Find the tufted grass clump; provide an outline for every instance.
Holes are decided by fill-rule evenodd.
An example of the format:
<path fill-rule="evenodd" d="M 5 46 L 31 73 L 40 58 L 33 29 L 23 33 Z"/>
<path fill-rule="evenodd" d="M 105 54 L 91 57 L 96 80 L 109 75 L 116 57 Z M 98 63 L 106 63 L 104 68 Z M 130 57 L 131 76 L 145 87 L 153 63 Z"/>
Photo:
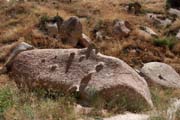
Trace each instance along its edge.
<path fill-rule="evenodd" d="M 14 105 L 13 97 L 13 93 L 9 87 L 5 86 L 5 87 L 0 88 L 0 119 L 2 116 L 3 112 L 7 110 L 8 108 L 12 107 L 13 103 Z"/>
<path fill-rule="evenodd" d="M 17 88 L 15 84 L 9 83 L 8 84 L 1 88 L 0 89 L 0 120 L 11 120 L 15 119 L 20 120 L 45 120 L 49 119 L 58 120 L 75 120 L 81 117 L 79 116 L 81 115 L 76 115 L 74 108 L 75 108 L 75 101 L 72 97 L 62 96 L 50 97 L 45 95 L 43 91 L 43 90 L 38 92 L 33 91 L 33 92 L 27 90 L 23 91 Z"/>
<path fill-rule="evenodd" d="M 153 43 L 156 47 L 157 46 L 161 47 L 166 46 L 170 49 L 174 48 L 173 47 L 176 43 L 176 39 L 173 37 L 163 37 L 165 38 L 160 38 L 154 39 Z"/>

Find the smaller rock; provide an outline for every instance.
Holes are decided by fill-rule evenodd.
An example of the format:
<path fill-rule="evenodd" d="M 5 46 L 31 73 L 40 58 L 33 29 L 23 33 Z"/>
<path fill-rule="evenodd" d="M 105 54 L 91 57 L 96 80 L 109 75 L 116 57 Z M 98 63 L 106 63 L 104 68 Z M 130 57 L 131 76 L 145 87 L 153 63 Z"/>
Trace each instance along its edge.
<path fill-rule="evenodd" d="M 101 41 L 105 38 L 104 35 L 104 31 L 100 30 L 101 31 L 97 31 L 96 34 L 96 40 L 100 40 Z"/>
<path fill-rule="evenodd" d="M 129 34 L 131 31 L 129 26 L 130 26 L 129 22 L 121 20 L 115 20 L 114 22 L 113 29 L 114 30 L 112 30 L 115 36 L 119 38 L 121 38 L 129 36 Z"/>
<path fill-rule="evenodd" d="M 162 15 L 158 14 L 148 13 L 150 14 L 147 14 L 148 19 L 154 24 L 157 26 L 162 27 L 166 27 L 172 24 L 172 20 L 171 20 L 168 18 Z"/>
<path fill-rule="evenodd" d="M 176 36 L 177 39 L 180 40 L 180 29 Z"/>
<path fill-rule="evenodd" d="M 3 66 L 4 67 L 0 68 L 0 74 L 4 74 L 4 73 L 8 72 L 11 66 L 13 61 L 18 54 L 24 51 L 28 50 L 32 50 L 33 48 L 34 47 L 24 42 L 20 42 L 22 43 L 17 43 L 12 46 L 14 48 L 10 48 L 12 49 L 10 54 L 9 55 L 8 59 L 7 60 Z"/>
<path fill-rule="evenodd" d="M 47 32 L 49 36 L 53 37 L 57 35 L 58 33 L 58 28 L 57 23 L 47 23 L 46 26 Z"/>
<path fill-rule="evenodd" d="M 176 88 L 180 88 L 180 75 L 170 66 L 164 63 L 156 62 L 149 62 L 151 63 L 146 63 L 141 70 L 142 73 L 154 83 L 167 87 Z"/>
<path fill-rule="evenodd" d="M 143 30 L 151 35 L 151 36 L 158 37 L 158 34 L 154 32 L 151 28 L 145 26 L 141 26 L 140 29 Z"/>
<path fill-rule="evenodd" d="M 103 120 L 149 120 L 150 116 L 149 115 L 141 114 L 139 114 L 127 113 L 123 115 L 119 115 L 108 118 L 104 118 Z"/>
<path fill-rule="evenodd" d="M 177 15 L 175 16 L 180 17 L 180 10 L 176 9 L 170 8 L 168 12 L 168 13 L 172 15 Z"/>
<path fill-rule="evenodd" d="M 60 33 L 62 40 L 63 43 L 69 45 L 73 47 L 76 47 L 79 41 L 82 37 L 82 25 L 79 18 L 74 16 L 72 17 L 71 17 L 67 20 L 63 22 L 60 28 Z"/>

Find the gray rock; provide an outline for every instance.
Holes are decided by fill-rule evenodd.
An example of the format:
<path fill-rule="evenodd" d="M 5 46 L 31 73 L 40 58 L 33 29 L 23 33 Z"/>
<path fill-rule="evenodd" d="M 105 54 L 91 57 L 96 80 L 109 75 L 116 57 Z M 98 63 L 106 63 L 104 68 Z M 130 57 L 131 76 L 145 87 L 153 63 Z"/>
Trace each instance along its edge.
<path fill-rule="evenodd" d="M 151 99 L 151 97 L 148 86 L 145 80 L 136 73 L 131 67 L 121 60 L 113 57 L 103 55 L 99 53 L 97 55 L 93 50 L 88 58 L 85 58 L 87 49 L 46 49 L 42 50 L 36 50 L 26 51 L 19 54 L 15 59 L 12 66 L 11 73 L 14 79 L 18 86 L 26 86 L 31 89 L 38 88 L 42 88 L 55 90 L 60 91 L 68 95 L 68 91 L 75 92 L 79 90 L 82 99 L 90 101 L 95 97 L 100 97 L 106 100 L 106 101 L 110 101 L 119 97 L 122 98 L 123 95 L 127 96 L 129 101 L 132 102 L 132 105 L 135 105 L 139 103 L 147 106 L 153 106 Z M 80 60 L 83 55 L 84 59 L 80 61 Z M 73 58 L 71 53 L 75 54 Z M 68 70 L 66 69 L 68 65 Z"/>
<path fill-rule="evenodd" d="M 177 39 L 180 40 L 180 30 L 179 30 L 176 36 Z"/>
<path fill-rule="evenodd" d="M 168 13 L 172 15 L 177 15 L 175 16 L 180 17 L 180 10 L 176 9 L 170 8 L 168 12 Z"/>
<path fill-rule="evenodd" d="M 63 22 L 60 28 L 60 33 L 62 40 L 63 43 L 69 45 L 73 47 L 76 47 L 79 41 L 82 37 L 82 31 L 83 33 L 82 25 L 79 18 L 74 16 L 72 17 L 71 17 L 67 20 Z"/>
<path fill-rule="evenodd" d="M 150 116 L 142 114 L 135 114 L 131 113 L 127 113 L 123 115 L 119 115 L 108 118 L 104 118 L 103 120 L 149 120 L 149 118 Z"/>
<path fill-rule="evenodd" d="M 128 24 L 129 26 L 129 23 L 127 21 L 117 20 L 114 21 L 113 31 L 114 35 L 115 35 L 119 38 L 127 37 L 131 31 L 129 28 Z"/>
<path fill-rule="evenodd" d="M 157 26 L 162 27 L 166 27 L 172 24 L 172 20 L 171 20 L 168 18 L 160 14 L 156 14 L 150 13 L 148 14 L 147 15 L 147 16 L 150 21 Z"/>
<path fill-rule="evenodd" d="M 141 70 L 142 73 L 154 83 L 167 87 L 176 88 L 180 88 L 180 77 L 178 73 L 170 66 L 164 63 L 156 62 L 152 62 L 150 63 L 146 63 Z"/>
<path fill-rule="evenodd" d="M 4 73 L 8 72 L 11 66 L 13 61 L 17 55 L 21 52 L 28 50 L 30 50 L 34 49 L 33 46 L 29 45 L 28 43 L 22 42 L 21 43 L 17 43 L 12 45 L 11 47 L 13 47 L 11 49 L 13 50 L 9 51 L 9 56 L 2 68 L 0 68 L 0 74 L 4 74 Z"/>
<path fill-rule="evenodd" d="M 158 37 L 158 34 L 155 32 L 150 28 L 146 26 L 141 26 L 140 29 L 143 30 L 152 36 L 157 37 Z"/>

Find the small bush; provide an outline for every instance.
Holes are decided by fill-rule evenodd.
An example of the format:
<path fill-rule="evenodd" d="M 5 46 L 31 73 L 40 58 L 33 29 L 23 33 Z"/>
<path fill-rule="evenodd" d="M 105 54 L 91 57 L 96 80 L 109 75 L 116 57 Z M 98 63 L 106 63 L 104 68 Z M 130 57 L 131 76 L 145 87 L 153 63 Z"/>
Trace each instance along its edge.
<path fill-rule="evenodd" d="M 13 94 L 11 90 L 7 87 L 3 87 L 5 88 L 1 88 L 0 91 L 0 117 L 2 115 L 5 110 L 13 105 Z"/>
<path fill-rule="evenodd" d="M 174 37 L 167 37 L 163 38 L 158 38 L 153 41 L 153 44 L 156 46 L 161 46 L 159 47 L 166 46 L 171 49 L 172 49 L 172 48 L 176 43 L 176 39 L 175 41 Z"/>

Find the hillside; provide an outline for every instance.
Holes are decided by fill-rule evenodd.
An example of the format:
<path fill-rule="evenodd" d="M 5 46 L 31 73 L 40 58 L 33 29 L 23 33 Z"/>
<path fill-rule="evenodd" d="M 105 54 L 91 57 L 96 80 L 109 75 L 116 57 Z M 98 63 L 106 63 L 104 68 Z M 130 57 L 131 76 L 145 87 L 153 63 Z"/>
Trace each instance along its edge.
<path fill-rule="evenodd" d="M 170 66 L 176 71 L 178 76 L 180 73 L 180 36 L 178 40 L 177 35 L 180 29 L 180 21 L 179 17 L 168 13 L 165 0 L 73 0 L 70 2 L 66 0 L 28 0 L 24 2 L 13 0 L 8 1 L 2 0 L 0 2 L 0 68 L 4 65 L 13 51 L 14 46 L 15 46 L 21 42 L 25 42 L 34 47 L 34 51 L 44 49 L 69 49 L 76 48 L 81 49 L 86 47 L 87 43 L 81 40 L 74 45 L 74 41 L 69 44 L 63 41 L 65 37 L 71 40 L 79 39 L 78 35 L 80 30 L 86 36 L 90 41 L 101 54 L 114 57 L 123 61 L 139 73 L 140 69 L 147 63 L 152 62 L 158 62 L 165 63 Z M 174 118 L 169 119 L 168 108 L 171 108 L 173 99 L 179 100 L 180 92 L 179 88 L 163 86 L 159 84 L 151 82 L 150 78 L 143 77 L 143 80 L 147 80 L 148 87 L 154 108 L 147 108 L 140 103 L 136 106 L 130 107 L 128 106 L 132 106 L 131 100 L 121 103 L 110 109 L 105 108 L 102 101 L 95 102 L 91 107 L 79 107 L 78 95 L 60 95 L 57 93 L 41 90 L 33 91 L 26 89 L 21 90 L 15 82 L 17 78 L 24 80 L 29 75 L 28 72 L 35 72 L 30 70 L 42 70 L 42 75 L 49 74 L 41 68 L 41 65 L 37 64 L 38 67 L 33 69 L 34 62 L 28 67 L 24 64 L 32 62 L 29 58 L 37 56 L 33 59 L 37 59 L 40 52 L 36 54 L 36 52 L 27 52 L 27 58 L 24 54 L 24 61 L 20 59 L 23 55 L 17 57 L 11 70 L 4 74 L 0 74 L 0 119 L 11 120 L 75 120 L 102 119 L 108 117 L 126 113 L 127 111 L 138 114 L 144 114 L 148 115 L 150 120 L 180 120 L 180 105 L 176 105 L 177 109 L 173 114 Z M 58 26 L 55 30 L 53 19 L 58 16 L 65 21 L 73 16 L 77 16 L 80 21 L 75 27 L 79 30 L 71 32 L 74 36 L 70 37 L 70 35 L 65 36 L 66 24 L 64 30 L 60 31 Z M 136 6 L 128 9 L 130 4 L 138 3 L 140 6 L 136 12 Z M 113 70 L 110 62 L 104 56 L 103 60 L 108 63 L 109 67 L 107 70 Z M 52 57 L 47 54 L 42 52 L 41 57 Z M 20 65 L 19 69 L 22 69 L 22 74 L 15 68 Z M 64 58 L 67 55 L 62 52 L 60 52 Z M 80 75 L 81 70 L 73 78 Z M 145 97 L 149 95 L 142 93 Z M 82 70 L 87 71 L 88 67 Z M 116 28 L 116 25 L 121 28 L 123 29 Z M 33 78 L 39 78 L 37 76 L 33 76 Z M 81 30 L 81 26 L 78 24 L 82 24 L 82 31 Z M 95 61 L 99 58 L 94 57 Z M 20 61 L 25 63 L 17 63 Z M 177 85 L 180 83 L 172 83 Z M 126 85 L 122 90 L 126 89 Z M 141 92 L 140 88 L 136 88 Z M 87 66 L 90 64 L 87 61 Z M 149 16 L 155 16 L 154 18 Z M 104 76 L 102 78 L 107 79 Z M 119 94 L 123 96 L 125 94 Z M 156 20 L 156 15 L 158 16 Z M 25 54 L 26 52 L 21 52 Z M 26 74 L 26 69 L 28 69 Z"/>

